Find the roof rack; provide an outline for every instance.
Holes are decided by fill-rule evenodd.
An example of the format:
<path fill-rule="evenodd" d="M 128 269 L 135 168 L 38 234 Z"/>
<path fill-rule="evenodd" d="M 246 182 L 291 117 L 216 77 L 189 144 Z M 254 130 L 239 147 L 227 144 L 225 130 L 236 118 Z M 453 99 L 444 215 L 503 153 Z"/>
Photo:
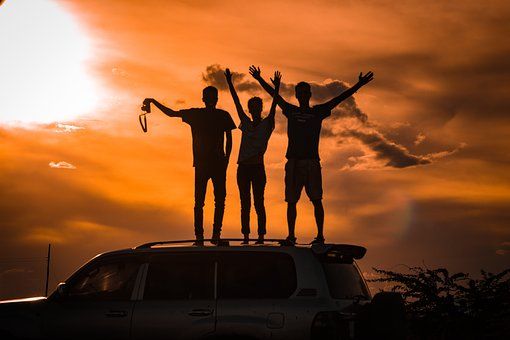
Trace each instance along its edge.
<path fill-rule="evenodd" d="M 197 240 L 194 239 L 190 240 L 181 240 L 159 241 L 146 243 L 138 246 L 133 249 L 147 249 L 151 248 L 155 246 L 166 245 L 171 245 L 180 244 L 193 243 Z M 218 244 L 215 245 L 220 246 L 229 246 L 231 242 L 240 242 L 244 241 L 244 238 L 221 238 Z M 264 243 L 277 243 L 281 246 L 293 246 L 293 244 L 284 239 L 264 239 Z M 202 241 L 212 243 L 219 240 L 211 239 L 205 239 Z M 259 239 L 249 239 L 248 242 L 255 242 Z"/>
<path fill-rule="evenodd" d="M 264 243 L 276 243 L 281 246 L 287 246 L 302 245 L 311 246 L 312 251 L 319 256 L 327 258 L 350 260 L 354 259 L 359 260 L 365 256 L 367 249 L 362 246 L 347 244 L 294 244 L 284 239 L 264 239 Z M 149 249 L 155 246 L 186 244 L 195 243 L 195 238 L 190 240 L 175 240 L 151 242 L 140 245 L 133 249 Z M 221 238 L 218 244 L 212 243 L 216 246 L 230 246 L 230 242 L 241 242 L 245 240 L 242 238 Z M 211 239 L 205 239 L 202 241 L 211 243 L 219 240 Z M 258 239 L 249 239 L 248 242 L 254 242 Z M 253 243 L 245 246 L 257 246 Z"/>

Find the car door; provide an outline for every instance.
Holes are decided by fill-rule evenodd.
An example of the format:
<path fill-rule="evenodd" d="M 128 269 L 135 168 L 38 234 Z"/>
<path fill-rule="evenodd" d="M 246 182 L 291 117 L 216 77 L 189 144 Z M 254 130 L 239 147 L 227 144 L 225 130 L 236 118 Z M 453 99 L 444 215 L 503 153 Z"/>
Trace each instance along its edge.
<path fill-rule="evenodd" d="M 116 339 L 128 339 L 130 334 L 130 323 L 134 301 L 132 299 L 134 288 L 139 272 L 141 264 L 137 257 L 129 255 L 103 258 L 92 261 L 66 282 L 65 293 L 57 298 L 50 300 L 43 316 L 43 328 L 46 337 L 52 339 L 97 339 L 101 338 Z"/>
<path fill-rule="evenodd" d="M 295 264 L 293 259 L 290 255 L 280 252 L 258 251 L 226 251 L 218 254 L 218 301 L 217 334 L 223 336 L 251 337 L 258 339 L 284 339 L 297 338 L 289 329 L 288 313 L 290 306 L 289 297 L 295 292 L 297 284 Z"/>
<path fill-rule="evenodd" d="M 145 281 L 142 285 L 143 295 L 134 308 L 132 327 L 132 333 L 133 339 L 198 339 L 215 332 L 216 313 L 215 288 L 216 265 L 215 258 L 210 252 L 183 252 L 181 253 L 166 253 L 154 254 L 150 256 Z"/>

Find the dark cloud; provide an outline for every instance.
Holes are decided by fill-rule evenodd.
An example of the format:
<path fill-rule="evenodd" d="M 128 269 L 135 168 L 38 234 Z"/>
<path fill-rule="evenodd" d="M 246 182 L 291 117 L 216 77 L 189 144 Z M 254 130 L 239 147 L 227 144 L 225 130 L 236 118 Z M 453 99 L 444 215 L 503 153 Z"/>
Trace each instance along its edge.
<path fill-rule="evenodd" d="M 324 102 L 329 100 L 340 94 L 344 91 L 349 88 L 349 85 L 342 81 L 338 80 L 327 80 L 321 83 L 310 82 L 312 93 L 312 103 L 316 104 Z M 234 84 L 238 92 L 245 92 L 251 95 L 267 95 L 258 82 L 251 80 L 250 75 L 243 73 L 232 71 Z M 216 87 L 220 90 L 228 90 L 224 74 L 225 68 L 217 64 L 206 66 L 206 71 L 202 74 L 202 78 L 205 83 Z M 335 109 L 335 113 L 332 117 L 336 119 L 343 117 L 355 117 L 362 121 L 367 121 L 367 115 L 360 110 L 355 101 L 354 97 L 350 97 L 343 102 Z M 294 97 L 294 88 L 296 84 L 292 84 L 282 82 L 280 94 L 288 100 L 291 101 L 290 97 Z M 329 134 L 326 128 L 326 134 Z"/>
<path fill-rule="evenodd" d="M 457 147 L 451 150 L 443 151 L 422 155 L 413 154 L 404 146 L 389 139 L 373 128 L 360 128 L 358 129 L 344 129 L 340 134 L 346 138 L 354 138 L 358 140 L 371 150 L 372 154 L 356 157 L 350 157 L 351 164 L 346 165 L 343 169 L 372 169 L 381 167 L 378 161 L 384 161 L 383 166 L 395 168 L 404 168 L 413 166 L 426 165 L 445 157 L 450 156 L 458 152 L 467 145 L 463 142 Z"/>
<path fill-rule="evenodd" d="M 55 239 L 79 237 L 79 234 L 67 235 L 69 223 L 74 222 L 82 222 L 93 225 L 98 225 L 125 232 L 144 232 L 149 235 L 171 226 L 173 232 L 182 230 L 187 218 L 178 212 L 155 205 L 141 204 L 134 202 L 123 202 L 109 197 L 98 190 L 94 190 L 71 182 L 69 177 L 59 175 L 55 172 L 37 171 L 24 171 L 19 169 L 15 172 L 17 177 L 16 185 L 6 181 L 0 182 L 0 189 L 2 193 L 0 200 L 0 215 L 2 219 L 0 227 L 3 236 L 1 243 L 19 241 L 38 230 L 47 231 L 49 235 L 55 234 Z M 7 178 L 12 177 L 10 171 L 2 171 L 2 177 Z M 38 178 L 38 183 L 33 183 L 33 176 Z M 33 184 L 24 186 L 23 182 Z M 81 230 L 86 234 L 87 230 Z M 22 205 L 17 203 L 23 201 Z"/>
<path fill-rule="evenodd" d="M 329 212 L 327 232 L 330 236 L 345 242 L 354 242 L 365 245 L 368 249 L 367 257 L 361 262 L 362 268 L 380 267 L 391 268 L 400 264 L 409 265 L 446 266 L 452 270 L 464 270 L 476 276 L 482 268 L 498 272 L 508 267 L 510 252 L 510 231 L 505 222 L 510 220 L 509 199 L 495 200 L 486 199 L 473 189 L 474 198 L 461 194 L 448 198 L 452 187 L 470 184 L 463 182 L 463 171 L 458 169 L 448 174 L 449 164 L 443 163 L 436 167 L 418 168 L 407 171 L 407 176 L 401 172 L 393 171 L 374 172 L 370 175 L 360 172 L 324 172 L 324 184 L 326 197 L 325 208 Z M 411 183 L 418 184 L 428 192 L 426 195 L 416 195 L 417 188 Z M 469 173 L 470 169 L 463 169 Z M 433 178 L 435 172 L 437 179 Z"/>
<path fill-rule="evenodd" d="M 0 217 L 1 248 L 0 275 L 0 299 L 41 295 L 43 291 L 44 265 L 43 257 L 48 243 L 52 243 L 54 251 L 54 266 L 58 271 L 52 269 L 50 287 L 52 289 L 86 261 L 99 252 L 132 246 L 149 241 L 172 237 L 185 238 L 190 232 L 191 221 L 179 211 L 154 204 L 142 204 L 138 202 L 126 202 L 109 197 L 101 192 L 72 183 L 55 172 L 36 171 L 32 166 L 30 170 L 0 171 L 2 178 L 15 178 L 15 181 L 0 181 Z M 17 261 L 17 258 L 33 257 L 33 261 Z"/>
<path fill-rule="evenodd" d="M 403 168 L 411 166 L 430 164 L 431 160 L 425 156 L 412 155 L 405 147 L 389 140 L 380 133 L 375 130 L 370 130 L 366 131 L 347 129 L 342 132 L 343 137 L 347 137 L 356 138 L 372 150 L 375 154 L 377 159 L 381 159 L 387 161 L 386 166 L 398 168 Z"/>
<path fill-rule="evenodd" d="M 373 151 L 375 160 L 385 160 L 384 166 L 396 168 L 403 168 L 413 166 L 431 164 L 434 158 L 431 154 L 423 156 L 412 154 L 405 146 L 390 140 L 377 130 L 376 126 L 368 122 L 368 117 L 356 104 L 355 98 L 351 96 L 335 109 L 328 123 L 324 125 L 321 133 L 323 137 L 337 138 L 340 142 L 343 138 L 355 138 Z M 349 88 L 348 84 L 339 80 L 327 80 L 321 83 L 310 82 L 312 90 L 313 103 L 322 103 L 338 95 Z M 205 73 L 202 74 L 203 81 L 222 90 L 227 90 L 223 67 L 217 64 L 207 66 Z M 264 95 L 260 85 L 248 78 L 249 76 L 243 73 L 233 72 L 233 80 L 237 91 Z M 351 164 L 346 165 L 346 169 L 367 168 L 377 168 L 376 164 L 367 164 L 371 159 L 370 155 L 351 158 Z M 281 94 L 285 97 L 293 96 L 295 84 L 283 84 Z M 356 124 L 354 128 L 344 128 L 343 119 L 348 117 L 355 118 L 362 124 Z M 281 133 L 285 132 L 285 119 L 278 114 L 276 132 Z M 449 152 L 442 152 L 441 157 L 451 153 Z M 362 167 L 356 166 L 360 163 L 365 163 Z M 440 158 L 439 153 L 434 159 Z"/>
<path fill-rule="evenodd" d="M 0 299 L 39 295 L 44 291 L 44 262 L 38 260 L 44 258 L 47 244 L 51 243 L 54 250 L 54 263 L 51 273 L 50 287 L 54 288 L 56 283 L 63 280 L 86 261 L 99 252 L 132 246 L 154 240 L 172 238 L 188 238 L 192 229 L 192 219 L 185 211 L 169 206 L 168 201 L 158 201 L 151 197 L 144 196 L 142 189 L 117 173 L 109 174 L 101 158 L 101 152 L 93 152 L 94 157 L 88 160 L 85 154 L 92 151 L 84 147 L 76 147 L 82 143 L 91 147 L 93 143 L 82 142 L 82 138 L 90 137 L 101 148 L 112 147 L 116 151 L 105 151 L 110 161 L 114 157 L 113 163 L 121 163 L 119 145 L 127 143 L 125 139 L 117 145 L 118 136 L 110 138 L 90 129 L 74 134 L 54 132 L 51 126 L 28 130 L 19 129 L 5 130 L 0 127 L 0 135 L 5 135 L 4 144 L 9 152 L 0 164 L 0 261 Z M 74 171 L 61 171 L 48 167 L 48 160 L 62 157 L 62 150 L 73 163 L 81 165 Z M 114 186 L 117 181 L 123 184 L 116 190 L 99 183 L 99 177 L 109 177 L 108 184 Z M 140 192 L 138 198 L 121 197 L 117 190 L 123 190 L 130 193 Z M 18 262 L 18 258 L 34 258 L 34 261 Z M 137 159 L 144 159 L 145 155 L 135 151 Z M 136 139 L 130 139 L 129 145 L 136 148 Z M 164 162 L 158 159 L 159 165 Z"/>
<path fill-rule="evenodd" d="M 440 266 L 447 262 L 451 270 L 465 270 L 477 277 L 480 269 L 498 272 L 508 267 L 507 252 L 502 253 L 502 241 L 510 238 L 510 233 L 502 228 L 494 227 L 509 219 L 510 215 L 507 208 L 508 202 L 488 205 L 481 202 L 459 202 L 447 200 L 436 199 L 432 200 L 421 200 L 414 202 L 407 224 L 401 231 L 401 237 L 394 242 L 392 248 L 399 251 L 392 252 L 385 260 L 388 267 L 401 263 L 408 265 L 417 265 L 424 264 L 431 267 Z M 376 215 L 370 220 L 360 221 L 360 232 L 372 233 L 367 226 L 376 224 L 381 221 Z M 370 261 L 376 262 L 381 255 L 388 252 L 388 247 L 373 246 Z M 405 259 L 399 254 L 406 254 Z"/>
<path fill-rule="evenodd" d="M 505 95 L 510 89 L 506 80 L 510 75 L 510 61 L 507 57 L 510 52 L 510 47 L 492 44 L 493 50 L 465 55 L 456 55 L 459 51 L 440 51 L 447 54 L 438 53 L 432 49 L 425 51 L 410 53 L 383 53 L 371 56 L 357 62 L 362 64 L 369 63 L 377 72 L 377 78 L 381 86 L 378 90 L 382 98 L 396 102 L 407 101 L 413 103 L 414 109 L 408 115 L 407 119 L 424 127 L 439 128 L 457 117 L 471 123 L 480 123 L 480 116 L 483 115 L 484 121 L 493 122 L 501 121 L 508 124 L 509 116 L 506 111 L 510 104 L 510 98 Z M 466 37 L 465 41 L 473 40 Z"/>
<path fill-rule="evenodd" d="M 400 246 L 402 251 L 409 254 L 413 254 L 416 262 L 422 259 L 429 258 L 428 265 L 436 265 L 447 260 L 454 267 L 459 268 L 467 265 L 474 275 L 478 269 L 501 270 L 508 267 L 508 261 L 503 257 L 498 256 L 496 252 L 510 236 L 510 231 L 501 226 L 501 221 L 509 221 L 510 213 L 507 208 L 509 201 L 490 204 L 482 202 L 467 202 L 435 199 L 433 200 L 423 200 L 415 202 L 412 218 L 409 222 L 408 230 L 402 239 Z M 490 264 L 491 268 L 487 268 Z"/>
<path fill-rule="evenodd" d="M 202 80 L 209 85 L 214 86 L 221 90 L 225 91 L 229 89 L 224 75 L 225 69 L 218 64 L 214 64 L 206 67 L 205 73 L 202 73 Z M 248 75 L 231 70 L 232 74 L 233 81 L 236 87 L 236 90 L 240 92 L 247 92 L 251 94 L 260 92 L 260 85 L 256 82 L 251 80 Z"/>

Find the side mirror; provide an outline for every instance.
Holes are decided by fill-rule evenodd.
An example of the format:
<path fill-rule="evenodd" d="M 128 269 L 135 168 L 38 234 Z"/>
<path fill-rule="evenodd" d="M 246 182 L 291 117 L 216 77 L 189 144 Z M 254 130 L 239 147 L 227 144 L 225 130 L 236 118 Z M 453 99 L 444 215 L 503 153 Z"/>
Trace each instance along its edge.
<path fill-rule="evenodd" d="M 66 283 L 64 282 L 62 282 L 58 284 L 56 290 L 56 297 L 59 299 L 66 297 L 68 293 L 68 288 Z"/>

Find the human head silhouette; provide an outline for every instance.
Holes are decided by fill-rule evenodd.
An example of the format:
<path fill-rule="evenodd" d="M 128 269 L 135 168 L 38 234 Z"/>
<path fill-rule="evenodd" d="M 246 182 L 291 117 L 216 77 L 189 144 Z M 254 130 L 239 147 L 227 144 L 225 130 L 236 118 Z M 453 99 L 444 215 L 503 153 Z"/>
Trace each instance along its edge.
<path fill-rule="evenodd" d="M 263 102 L 261 98 L 259 97 L 252 97 L 248 102 L 248 108 L 249 112 L 254 120 L 259 119 L 261 118 L 261 114 L 263 109 Z"/>
<path fill-rule="evenodd" d="M 202 99 L 206 107 L 210 107 L 214 108 L 216 105 L 218 101 L 218 90 L 216 87 L 212 86 L 208 86 L 203 89 L 203 94 Z"/>
<path fill-rule="evenodd" d="M 300 104 L 300 106 L 308 106 L 311 96 L 311 87 L 309 83 L 305 82 L 299 82 L 295 87 L 295 95 L 298 100 Z"/>

